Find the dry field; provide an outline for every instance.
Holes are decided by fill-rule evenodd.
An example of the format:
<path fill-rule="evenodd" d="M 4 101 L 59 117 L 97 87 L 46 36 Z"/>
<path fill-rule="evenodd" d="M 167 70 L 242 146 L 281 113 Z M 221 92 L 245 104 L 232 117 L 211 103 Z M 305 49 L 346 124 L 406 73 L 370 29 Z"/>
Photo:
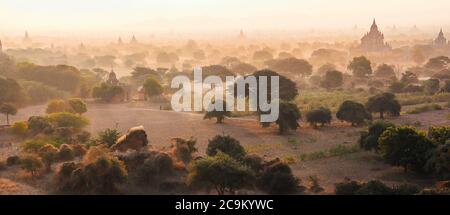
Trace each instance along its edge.
<path fill-rule="evenodd" d="M 327 193 L 333 192 L 334 183 L 342 180 L 346 177 L 359 180 L 379 179 L 392 184 L 404 182 L 413 182 L 425 185 L 431 182 L 425 178 L 410 174 L 404 174 L 402 169 L 390 167 L 382 162 L 378 156 L 367 152 L 357 152 L 341 156 L 305 161 L 300 160 L 300 154 L 315 152 L 328 149 L 339 144 L 350 146 L 357 143 L 359 133 L 362 128 L 351 127 L 347 124 L 336 121 L 326 127 L 314 129 L 302 122 L 302 127 L 297 131 L 284 136 L 279 136 L 275 126 L 265 129 L 261 128 L 256 120 L 249 118 L 226 119 L 223 125 L 215 124 L 215 120 L 203 120 L 203 115 L 194 113 L 178 113 L 170 111 L 160 111 L 158 105 L 130 104 L 88 104 L 89 111 L 84 115 L 91 119 L 91 125 L 86 129 L 94 134 L 106 128 L 116 128 L 122 132 L 126 132 L 129 127 L 140 125 L 145 126 L 151 146 L 161 149 L 170 146 L 170 139 L 174 137 L 188 138 L 192 136 L 196 138 L 199 153 L 204 153 L 209 139 L 218 134 L 228 134 L 239 140 L 249 153 L 256 153 L 268 159 L 278 157 L 289 162 L 294 171 L 295 175 L 302 179 L 304 185 L 308 185 L 308 176 L 317 176 L 320 180 L 320 184 L 325 187 Z M 431 125 L 449 125 L 450 108 L 445 110 L 428 112 L 414 115 L 404 115 L 392 120 L 397 124 L 404 124 L 415 125 L 420 129 L 426 129 Z M 31 187 L 36 186 L 42 190 L 41 185 L 25 180 L 20 179 L 20 170 L 15 170 L 13 174 L 9 171 L 0 171 L 0 187 L 13 187 L 7 193 L 24 193 L 37 194 L 44 192 Z M 3 134 L 0 138 L 0 159 L 4 160 L 7 156 L 18 152 L 17 144 Z M 32 106 L 20 110 L 18 115 L 12 117 L 12 121 L 24 120 L 33 115 L 43 114 L 46 106 Z M 8 180 L 17 178 L 28 185 L 16 184 Z"/>

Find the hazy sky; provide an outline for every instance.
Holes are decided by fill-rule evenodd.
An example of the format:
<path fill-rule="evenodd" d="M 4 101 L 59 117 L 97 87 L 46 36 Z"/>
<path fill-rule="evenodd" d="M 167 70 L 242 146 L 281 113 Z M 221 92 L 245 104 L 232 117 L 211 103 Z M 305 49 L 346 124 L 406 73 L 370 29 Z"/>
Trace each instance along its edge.
<path fill-rule="evenodd" d="M 369 26 L 371 21 L 374 16 L 381 26 L 404 26 L 423 25 L 446 26 L 450 20 L 450 0 L 444 0 L 318 0 L 163 0 L 159 1 L 153 0 L 0 0 L 0 34 L 7 34 L 5 31 L 16 32 L 30 31 L 41 32 L 51 31 L 74 32 L 92 31 L 143 32 L 163 32 L 210 31 L 236 29 L 303 29 L 314 27 L 321 28 L 348 28 L 356 24 L 363 27 Z"/>

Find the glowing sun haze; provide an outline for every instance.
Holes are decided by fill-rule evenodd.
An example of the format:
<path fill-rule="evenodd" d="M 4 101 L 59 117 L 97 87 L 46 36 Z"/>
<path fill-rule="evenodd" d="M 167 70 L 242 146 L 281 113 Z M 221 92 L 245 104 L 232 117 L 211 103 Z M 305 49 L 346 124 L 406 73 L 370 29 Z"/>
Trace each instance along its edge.
<path fill-rule="evenodd" d="M 182 32 L 197 31 L 211 31 L 235 29 L 304 29 L 313 27 L 320 28 L 347 28 L 356 25 L 368 25 L 374 17 L 383 25 L 411 26 L 415 24 L 422 25 L 445 26 L 450 18 L 450 0 L 379 0 L 375 1 L 371 0 L 247 0 L 166 0 L 162 1 L 148 0 L 8 0 L 0 0 L 0 19 L 2 23 L 0 27 L 0 32 L 10 31 L 21 32 L 27 30 L 36 32 L 57 31 L 71 32 L 96 31 L 114 31 L 159 32 L 178 31 Z"/>

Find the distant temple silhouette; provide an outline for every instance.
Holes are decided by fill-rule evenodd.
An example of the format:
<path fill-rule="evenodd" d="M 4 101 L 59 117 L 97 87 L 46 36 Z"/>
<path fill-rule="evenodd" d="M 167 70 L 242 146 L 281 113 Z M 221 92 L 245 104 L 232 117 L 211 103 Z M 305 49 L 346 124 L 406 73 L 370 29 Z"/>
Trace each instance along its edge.
<path fill-rule="evenodd" d="M 437 38 L 433 41 L 433 45 L 438 47 L 442 47 L 448 45 L 448 42 L 442 30 L 442 28 L 439 33 Z"/>
<path fill-rule="evenodd" d="M 108 78 L 106 82 L 106 83 L 110 85 L 117 86 L 119 84 L 119 80 L 117 78 L 116 74 L 113 69 L 114 68 L 111 68 L 111 72 L 109 73 Z"/>
<path fill-rule="evenodd" d="M 130 42 L 131 44 L 135 44 L 139 42 L 137 40 L 135 36 L 136 35 L 133 35 L 131 41 Z"/>
<path fill-rule="evenodd" d="M 31 38 L 30 38 L 28 33 L 26 30 L 23 40 L 24 43 L 31 43 Z"/>
<path fill-rule="evenodd" d="M 387 51 L 391 50 L 391 48 L 388 44 L 384 42 L 384 36 L 382 32 L 380 32 L 376 23 L 375 18 L 369 32 L 364 35 L 361 39 L 361 43 L 359 47 L 360 50 L 367 52 L 378 52 Z"/>
<path fill-rule="evenodd" d="M 238 38 L 241 39 L 245 39 L 246 37 L 242 29 L 241 29 L 239 33 L 239 34 Z"/>

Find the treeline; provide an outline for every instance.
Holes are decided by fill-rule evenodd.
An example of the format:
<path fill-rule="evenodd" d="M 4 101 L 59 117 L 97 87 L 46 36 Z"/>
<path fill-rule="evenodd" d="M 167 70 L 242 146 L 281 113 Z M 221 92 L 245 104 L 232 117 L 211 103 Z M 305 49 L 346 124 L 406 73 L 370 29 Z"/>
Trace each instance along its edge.
<path fill-rule="evenodd" d="M 76 97 L 81 97 L 85 98 L 90 96 L 93 86 L 102 81 L 107 73 L 107 72 L 101 69 L 87 70 L 80 70 L 76 67 L 65 65 L 42 66 L 24 62 L 16 63 L 12 58 L 5 54 L 0 53 L 0 87 L 2 90 L 2 94 L 0 97 L 0 103 L 11 103 L 17 106 L 21 106 L 29 104 L 38 104 L 46 102 L 51 99 L 58 98 L 63 98 L 71 96 Z"/>

